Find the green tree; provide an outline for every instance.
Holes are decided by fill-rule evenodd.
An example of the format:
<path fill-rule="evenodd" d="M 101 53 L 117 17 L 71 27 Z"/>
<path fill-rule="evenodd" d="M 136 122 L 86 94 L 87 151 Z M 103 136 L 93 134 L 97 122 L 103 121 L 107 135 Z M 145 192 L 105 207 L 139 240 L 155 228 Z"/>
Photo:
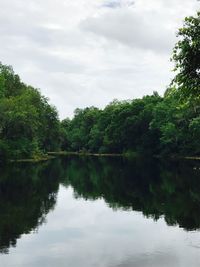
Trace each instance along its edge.
<path fill-rule="evenodd" d="M 186 17 L 184 23 L 183 27 L 179 29 L 178 33 L 178 37 L 180 37 L 180 39 L 177 43 L 174 49 L 172 58 L 175 62 L 175 70 L 177 73 L 173 80 L 173 84 L 181 91 L 183 98 L 194 97 L 200 98 L 200 12 L 195 16 Z"/>
<path fill-rule="evenodd" d="M 59 134 L 60 136 L 60 125 L 56 109 L 49 104 L 47 98 L 43 97 L 38 90 L 21 82 L 19 76 L 15 74 L 11 67 L 0 64 L 0 160 L 4 160 L 7 158 L 26 158 L 38 156 L 38 155 L 51 150 L 55 150 L 59 149 L 60 141 Z"/>

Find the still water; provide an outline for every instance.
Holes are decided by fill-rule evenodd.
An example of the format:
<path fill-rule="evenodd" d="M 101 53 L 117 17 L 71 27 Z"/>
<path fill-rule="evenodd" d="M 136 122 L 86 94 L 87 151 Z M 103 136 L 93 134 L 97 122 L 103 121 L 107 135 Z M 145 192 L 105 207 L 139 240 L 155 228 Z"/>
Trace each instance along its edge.
<path fill-rule="evenodd" d="M 18 164 L 0 168 L 0 267 L 60 267 L 64 266 L 75 267 L 163 267 L 167 266 L 174 267 L 200 266 L 200 166 L 198 162 L 161 162 L 150 160 L 126 160 L 119 158 L 100 159 L 92 157 L 84 158 L 62 158 L 39 164 Z"/>

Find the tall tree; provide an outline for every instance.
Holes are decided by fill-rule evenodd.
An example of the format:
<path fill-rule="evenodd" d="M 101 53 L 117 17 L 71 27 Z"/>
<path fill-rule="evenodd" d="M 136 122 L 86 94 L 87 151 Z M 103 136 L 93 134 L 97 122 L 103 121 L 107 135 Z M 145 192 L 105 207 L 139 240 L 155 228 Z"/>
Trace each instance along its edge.
<path fill-rule="evenodd" d="M 184 23 L 183 27 L 179 29 L 178 34 L 177 34 L 180 39 L 175 46 L 172 59 L 175 61 L 175 70 L 177 73 L 173 80 L 173 84 L 180 90 L 182 94 L 181 97 L 184 98 L 200 97 L 200 12 L 195 16 L 186 17 Z"/>

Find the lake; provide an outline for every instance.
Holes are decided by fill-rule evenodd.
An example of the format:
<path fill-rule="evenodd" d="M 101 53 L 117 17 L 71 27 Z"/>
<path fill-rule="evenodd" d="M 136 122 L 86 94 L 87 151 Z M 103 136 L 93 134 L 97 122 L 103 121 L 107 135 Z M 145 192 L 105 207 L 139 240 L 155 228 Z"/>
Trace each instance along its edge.
<path fill-rule="evenodd" d="M 162 162 L 151 159 L 147 160 L 141 159 L 129 160 L 121 158 L 73 157 L 63 157 L 46 162 L 34 164 L 28 163 L 12 164 L 1 168 L 0 177 L 0 267 L 60 267 L 64 266 L 77 267 L 158 267 L 164 266 L 177 267 L 200 266 L 200 162 L 184 161 Z"/>

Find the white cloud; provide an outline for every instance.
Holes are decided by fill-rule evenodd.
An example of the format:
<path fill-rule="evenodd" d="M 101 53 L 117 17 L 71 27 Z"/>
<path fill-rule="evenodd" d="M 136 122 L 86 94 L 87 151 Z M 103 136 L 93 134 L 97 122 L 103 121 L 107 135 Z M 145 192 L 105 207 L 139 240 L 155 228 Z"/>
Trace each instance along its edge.
<path fill-rule="evenodd" d="M 147 50 L 152 50 L 156 52 L 165 52 L 169 53 L 173 46 L 175 39 L 174 30 L 169 28 L 167 23 L 167 19 L 161 14 L 157 14 L 153 12 L 137 12 L 137 9 L 125 9 L 123 10 L 119 9 L 119 10 L 106 13 L 97 17 L 88 18 L 84 21 L 82 23 L 81 27 L 82 29 L 104 37 L 108 41 L 113 40 L 125 45 L 135 48 Z"/>
<path fill-rule="evenodd" d="M 102 7 L 107 8 L 121 8 L 127 6 L 132 6 L 134 5 L 134 1 L 130 0 L 105 0 L 102 5 Z"/>
<path fill-rule="evenodd" d="M 133 1 L 129 0 L 78 0 L 74 1 L 64 0 L 57 1 L 53 0 L 30 0 L 26 2 L 22 0 L 0 0 L 0 33 L 1 37 L 0 50 L 0 59 L 3 63 L 12 65 L 25 82 L 41 89 L 42 93 L 49 97 L 51 102 L 58 107 L 61 118 L 72 116 L 74 108 L 92 105 L 102 107 L 115 98 L 128 99 L 149 94 L 156 90 L 162 93 L 170 81 L 172 66 L 169 61 L 171 50 L 175 41 L 175 33 L 186 15 L 193 15 L 200 8 L 200 3 L 195 0 L 168 0 L 137 0 Z"/>

